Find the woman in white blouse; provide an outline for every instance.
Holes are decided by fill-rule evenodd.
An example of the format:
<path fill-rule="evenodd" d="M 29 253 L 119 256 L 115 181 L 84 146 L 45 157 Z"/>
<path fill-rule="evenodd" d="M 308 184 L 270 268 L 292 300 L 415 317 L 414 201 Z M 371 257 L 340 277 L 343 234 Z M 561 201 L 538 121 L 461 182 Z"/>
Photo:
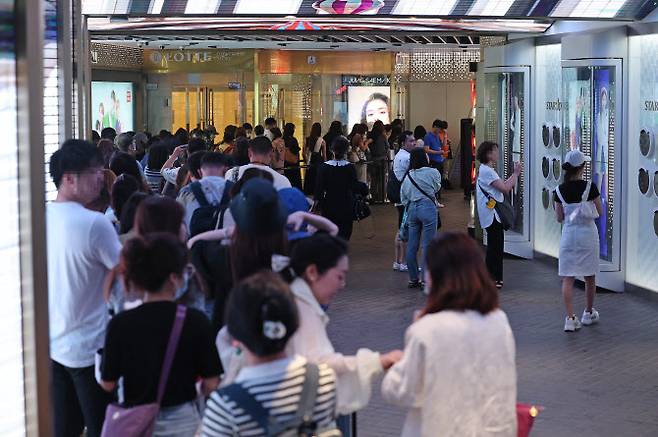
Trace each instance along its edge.
<path fill-rule="evenodd" d="M 515 343 L 507 317 L 498 307 L 498 296 L 494 283 L 487 271 L 478 247 L 466 234 L 448 232 L 440 234 L 431 244 L 427 252 L 428 271 L 425 278 L 430 290 L 426 306 L 406 333 L 406 345 L 403 358 L 389 370 L 382 383 L 382 393 L 385 400 L 410 409 L 401 436 L 406 437 L 462 436 L 511 437 L 517 436 Z"/>
<path fill-rule="evenodd" d="M 313 362 L 326 364 L 336 372 L 337 410 L 338 414 L 349 414 L 366 406 L 370 400 L 373 378 L 389 368 L 401 358 L 401 351 L 393 351 L 386 354 L 381 354 L 365 348 L 359 349 L 355 355 L 349 356 L 336 352 L 327 334 L 326 327 L 329 321 L 326 310 L 335 295 L 344 288 L 349 265 L 346 243 L 340 239 L 323 233 L 299 240 L 292 249 L 290 264 L 291 270 L 297 277 L 291 282 L 291 289 L 295 298 L 299 314 L 299 328 L 288 344 L 287 352 L 290 357 L 295 354 L 303 356 Z"/>

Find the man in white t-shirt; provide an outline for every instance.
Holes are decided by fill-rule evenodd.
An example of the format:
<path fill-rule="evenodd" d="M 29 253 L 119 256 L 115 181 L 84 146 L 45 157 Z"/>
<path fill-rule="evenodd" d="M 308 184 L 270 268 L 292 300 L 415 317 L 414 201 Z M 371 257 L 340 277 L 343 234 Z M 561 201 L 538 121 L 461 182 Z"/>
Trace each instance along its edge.
<path fill-rule="evenodd" d="M 225 177 L 227 181 L 237 182 L 248 168 L 258 168 L 273 175 L 274 187 L 278 190 L 291 187 L 290 181 L 283 175 L 274 170 L 270 167 L 272 151 L 273 150 L 271 141 L 264 136 L 257 137 L 250 141 L 248 151 L 250 164 L 232 168 L 227 172 Z"/>
<path fill-rule="evenodd" d="M 108 314 L 102 292 L 105 275 L 118 263 L 121 247 L 118 237 L 110 221 L 100 213 L 85 209 L 83 205 L 98 197 L 103 183 L 102 159 L 97 149 L 89 142 L 78 140 L 69 140 L 50 159 L 50 173 L 58 190 L 57 199 L 46 206 L 50 343 L 54 436 L 65 437 L 81 435 L 86 425 L 88 437 L 100 436 L 106 407 L 110 399 L 97 383 L 94 374 L 95 352 L 103 346 Z"/>

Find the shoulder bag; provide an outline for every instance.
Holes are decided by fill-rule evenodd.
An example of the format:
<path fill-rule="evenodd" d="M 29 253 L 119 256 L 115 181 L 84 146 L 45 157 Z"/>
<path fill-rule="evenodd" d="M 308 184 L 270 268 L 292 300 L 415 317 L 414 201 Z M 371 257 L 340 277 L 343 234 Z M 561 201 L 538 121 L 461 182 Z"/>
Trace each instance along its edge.
<path fill-rule="evenodd" d="M 321 430 L 317 430 L 317 424 L 313 418 L 319 382 L 319 369 L 316 364 L 308 363 L 304 366 L 306 372 L 297 412 L 290 420 L 283 422 L 278 422 L 252 394 L 242 385 L 238 383 L 230 385 L 220 390 L 220 393 L 225 394 L 250 416 L 251 420 L 255 421 L 260 428 L 264 430 L 266 436 L 287 437 L 339 437 L 343 434 L 334 427 Z"/>
<path fill-rule="evenodd" d="M 477 184 L 483 194 L 488 200 L 488 202 L 494 202 L 494 208 L 500 219 L 502 227 L 506 231 L 512 228 L 516 223 L 516 212 L 512 206 L 510 201 L 507 195 L 504 195 L 504 200 L 501 202 L 496 201 L 494 197 L 489 194 L 488 192 L 483 189 L 479 182 Z"/>
<path fill-rule="evenodd" d="M 108 405 L 102 430 L 101 437 L 148 437 L 152 436 L 156 420 L 158 415 L 173 361 L 179 341 L 186 314 L 186 306 L 178 305 L 166 351 L 158 385 L 157 399 L 155 403 L 126 407 L 116 404 Z"/>
<path fill-rule="evenodd" d="M 419 186 L 416 182 L 411 176 L 410 172 L 408 171 L 406 175 L 414 186 L 417 189 L 426 197 L 432 201 L 435 205 L 436 207 L 436 198 L 433 196 L 431 196 L 422 189 Z M 442 223 L 440 213 L 437 205 L 437 229 L 440 229 L 442 227 Z"/>

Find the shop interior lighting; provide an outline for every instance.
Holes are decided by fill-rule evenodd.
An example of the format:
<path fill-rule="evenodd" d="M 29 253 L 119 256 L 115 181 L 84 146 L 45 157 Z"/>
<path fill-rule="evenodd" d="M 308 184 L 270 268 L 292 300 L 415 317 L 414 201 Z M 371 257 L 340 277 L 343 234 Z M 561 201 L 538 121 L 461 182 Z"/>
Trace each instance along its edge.
<path fill-rule="evenodd" d="M 293 15 L 297 14 L 301 6 L 302 0 L 268 0 L 264 1 L 244 0 L 238 0 L 238 1 L 234 9 L 234 14 L 249 14 L 262 15 L 265 13 L 268 15 L 273 15 L 286 14 Z M 206 1 L 204 0 L 188 0 L 191 1 Z"/>
<path fill-rule="evenodd" d="M 399 0 L 392 11 L 392 15 L 428 15 L 445 16 L 450 15 L 457 1 L 455 0 Z"/>
<path fill-rule="evenodd" d="M 570 16 L 573 17 L 614 18 L 618 12 L 626 2 L 626 0 L 585 0 L 580 2 L 572 12 Z"/>
<path fill-rule="evenodd" d="M 473 15 L 482 16 L 504 16 L 510 8 L 514 2 L 514 0 L 477 0 L 470 10 L 468 14 L 469 16 Z"/>
<path fill-rule="evenodd" d="M 216 13 L 219 7 L 222 0 L 188 0 L 185 9 L 185 14 L 212 14 Z"/>

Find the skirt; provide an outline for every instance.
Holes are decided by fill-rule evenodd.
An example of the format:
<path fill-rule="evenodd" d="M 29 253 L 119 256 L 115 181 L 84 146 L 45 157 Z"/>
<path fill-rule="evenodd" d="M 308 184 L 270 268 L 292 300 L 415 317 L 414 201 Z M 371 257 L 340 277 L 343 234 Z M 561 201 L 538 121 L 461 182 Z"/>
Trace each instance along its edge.
<path fill-rule="evenodd" d="M 566 224 L 563 228 L 560 244 L 559 255 L 559 276 L 564 277 L 576 277 L 595 276 L 599 271 L 599 238 L 597 228 L 593 220 L 591 222 L 579 224 Z"/>

